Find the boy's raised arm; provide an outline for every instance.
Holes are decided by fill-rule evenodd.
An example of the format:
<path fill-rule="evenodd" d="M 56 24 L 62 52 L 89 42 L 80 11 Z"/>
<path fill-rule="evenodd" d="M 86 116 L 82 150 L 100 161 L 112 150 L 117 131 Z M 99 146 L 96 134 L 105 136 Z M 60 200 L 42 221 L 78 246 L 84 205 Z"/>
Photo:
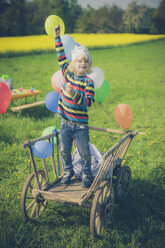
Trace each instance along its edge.
<path fill-rule="evenodd" d="M 57 24 L 54 30 L 55 37 L 61 36 L 60 35 L 60 26 L 61 25 Z"/>

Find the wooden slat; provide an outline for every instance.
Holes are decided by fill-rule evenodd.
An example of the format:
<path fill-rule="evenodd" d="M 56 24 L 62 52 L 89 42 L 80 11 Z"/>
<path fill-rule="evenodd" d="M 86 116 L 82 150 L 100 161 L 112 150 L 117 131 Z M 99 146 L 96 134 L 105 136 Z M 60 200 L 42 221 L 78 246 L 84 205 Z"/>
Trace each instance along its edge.
<path fill-rule="evenodd" d="M 69 197 L 79 199 L 83 196 L 86 194 L 85 193 L 89 190 L 87 189 L 82 187 L 82 181 L 80 180 L 78 180 L 74 178 L 75 179 L 72 179 L 70 184 L 67 186 L 60 183 L 60 182 L 50 189 L 48 190 L 51 192 L 55 192 L 53 193 L 57 194 L 55 193 L 71 198 Z"/>
<path fill-rule="evenodd" d="M 43 101 L 36 102 L 29 104 L 22 105 L 14 107 L 13 107 L 10 109 L 14 112 L 22 111 L 20 110 L 26 109 L 40 105 L 44 104 L 45 103 L 44 99 Z"/>
<path fill-rule="evenodd" d="M 55 134 L 57 133 L 53 132 L 51 134 L 38 138 L 31 141 L 26 141 L 23 145 L 22 147 L 24 148 L 32 146 L 35 142 L 49 139 L 57 135 Z"/>
<path fill-rule="evenodd" d="M 81 200 L 81 199 L 86 193 L 89 189 L 87 188 L 82 188 L 81 184 L 82 184 L 81 180 L 73 179 L 71 180 L 71 184 L 67 186 L 62 184 L 59 182 L 57 183 L 53 186 L 47 191 L 35 189 L 33 189 L 33 194 L 40 193 L 44 196 L 45 199 L 54 201 L 65 202 L 71 202 L 79 204 L 79 203 Z"/>

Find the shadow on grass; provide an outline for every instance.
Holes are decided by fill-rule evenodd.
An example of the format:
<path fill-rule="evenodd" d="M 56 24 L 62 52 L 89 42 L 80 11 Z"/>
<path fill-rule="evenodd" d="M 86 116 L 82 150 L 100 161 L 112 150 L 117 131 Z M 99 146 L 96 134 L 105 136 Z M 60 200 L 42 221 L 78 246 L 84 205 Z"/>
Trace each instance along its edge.
<path fill-rule="evenodd" d="M 11 112 L 12 115 L 18 117 L 23 117 L 27 118 L 25 117 L 36 119 L 36 120 L 41 119 L 39 120 L 44 119 L 50 117 L 55 117 L 53 116 L 57 113 L 54 113 L 46 109 L 47 108 L 43 105 L 44 106 L 37 106 L 32 108 L 21 110 L 23 111 L 17 112 Z"/>
<path fill-rule="evenodd" d="M 120 204 L 115 206 L 112 219 L 112 222 L 109 226 L 109 231 L 113 229 L 117 230 L 119 234 L 125 233 L 124 237 L 129 237 L 131 233 L 135 235 L 136 242 L 141 244 L 140 248 L 141 247 L 155 247 L 164 248 L 164 237 L 165 221 L 164 214 L 165 198 L 165 194 L 159 182 L 158 177 L 160 173 L 159 168 L 152 171 L 148 176 L 149 180 L 145 181 L 140 179 L 138 180 L 132 180 L 131 187 L 129 192 L 125 198 Z M 130 238 L 126 238 L 125 243 L 129 243 L 128 242 Z M 163 171 L 165 171 L 162 166 Z"/>
<path fill-rule="evenodd" d="M 7 143 L 11 145 L 12 143 L 13 137 L 11 137 L 11 135 L 8 130 L 7 131 L 5 126 L 1 126 L 0 136 L 0 140 L 4 142 L 5 143 Z"/>
<path fill-rule="evenodd" d="M 105 232 L 110 234 L 116 230 L 119 236 L 121 233 L 121 240 L 127 244 L 130 242 L 131 236 L 136 236 L 135 238 L 138 243 L 142 244 L 142 247 L 163 247 L 164 243 L 164 209 L 165 201 L 164 192 L 159 182 L 159 178 L 161 174 L 165 172 L 164 166 L 161 171 L 160 167 L 155 169 L 147 176 L 152 180 L 150 181 L 140 180 L 132 180 L 131 187 L 129 192 L 126 196 L 124 200 L 119 204 L 115 204 L 112 218 L 111 222 L 108 226 L 108 228 Z M 69 205 L 63 204 L 59 204 L 58 206 L 56 205 L 49 209 L 48 213 L 45 212 L 47 220 L 43 223 L 48 225 L 51 223 L 52 227 L 58 218 L 58 225 L 61 226 L 65 225 L 65 226 L 74 228 L 82 225 L 89 226 L 90 218 L 90 209 L 87 209 Z M 52 220 L 52 216 L 54 216 Z"/>
<path fill-rule="evenodd" d="M 48 208 L 45 212 L 43 217 L 40 223 L 42 225 L 48 225 L 60 227 L 64 226 L 69 228 L 70 227 L 72 226 L 73 228 L 76 227 L 84 225 L 85 226 L 89 226 L 90 210 L 79 206 L 74 206 L 70 204 L 58 203 L 51 203 L 51 207 L 48 207 Z"/>
<path fill-rule="evenodd" d="M 116 248 L 117 244 L 121 244 L 121 247 L 127 247 L 164 248 L 164 211 L 165 199 L 163 190 L 160 183 L 164 183 L 162 180 L 159 184 L 160 175 L 165 172 L 165 168 L 162 166 L 151 171 L 148 175 L 148 180 L 134 179 L 132 180 L 130 190 L 123 201 L 119 205 L 115 205 L 111 221 L 104 233 L 101 242 L 106 242 L 108 248 L 113 243 Z M 20 212 L 16 216 L 14 209 L 8 214 L 8 209 L 4 210 L 2 216 L 0 230 L 4 232 L 1 233 L 1 241 L 6 242 L 6 245 L 12 245 L 9 247 L 15 247 L 11 244 L 15 244 L 18 247 L 29 244 L 28 247 L 43 247 L 40 243 L 44 240 L 48 240 L 52 239 L 52 243 L 58 241 L 61 245 L 64 233 L 67 232 L 65 237 L 68 241 L 72 238 L 71 236 L 79 230 L 87 230 L 84 232 L 88 232 L 90 219 L 90 209 L 83 208 L 78 206 L 73 206 L 68 204 L 48 202 L 48 206 L 40 218 L 34 223 L 29 222 L 25 224 L 25 223 L 20 216 Z M 90 238 L 90 233 L 86 234 Z"/>

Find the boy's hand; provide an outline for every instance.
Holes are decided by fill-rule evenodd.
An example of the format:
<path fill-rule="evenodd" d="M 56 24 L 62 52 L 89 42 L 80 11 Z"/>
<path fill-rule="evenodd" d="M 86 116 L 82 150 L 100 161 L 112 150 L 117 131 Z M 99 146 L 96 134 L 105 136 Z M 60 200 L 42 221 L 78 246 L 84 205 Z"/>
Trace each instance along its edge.
<path fill-rule="evenodd" d="M 55 36 L 55 37 L 60 36 L 60 26 L 61 25 L 57 24 L 54 30 Z"/>
<path fill-rule="evenodd" d="M 72 98 L 75 92 L 68 84 L 66 87 L 66 91 Z"/>

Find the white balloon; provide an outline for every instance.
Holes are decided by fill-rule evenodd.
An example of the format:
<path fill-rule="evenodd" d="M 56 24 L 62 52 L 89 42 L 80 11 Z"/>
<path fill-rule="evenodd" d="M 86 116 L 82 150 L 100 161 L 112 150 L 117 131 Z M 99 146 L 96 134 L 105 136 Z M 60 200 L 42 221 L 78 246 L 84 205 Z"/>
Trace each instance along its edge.
<path fill-rule="evenodd" d="M 53 75 L 51 79 L 51 83 L 53 88 L 54 89 L 58 92 L 60 93 L 62 86 L 64 82 L 64 78 L 61 70 L 58 71 L 54 74 Z"/>
<path fill-rule="evenodd" d="M 70 62 L 71 60 L 72 55 L 71 57 L 71 52 L 75 47 L 76 43 L 72 36 L 68 35 L 65 35 L 61 36 L 61 38 L 65 52 L 66 56 L 67 57 Z"/>
<path fill-rule="evenodd" d="M 91 69 L 92 73 L 87 75 L 90 77 L 88 78 L 91 78 L 94 82 L 95 89 L 99 88 L 102 84 L 104 80 L 104 72 L 99 67 L 95 67 Z"/>

